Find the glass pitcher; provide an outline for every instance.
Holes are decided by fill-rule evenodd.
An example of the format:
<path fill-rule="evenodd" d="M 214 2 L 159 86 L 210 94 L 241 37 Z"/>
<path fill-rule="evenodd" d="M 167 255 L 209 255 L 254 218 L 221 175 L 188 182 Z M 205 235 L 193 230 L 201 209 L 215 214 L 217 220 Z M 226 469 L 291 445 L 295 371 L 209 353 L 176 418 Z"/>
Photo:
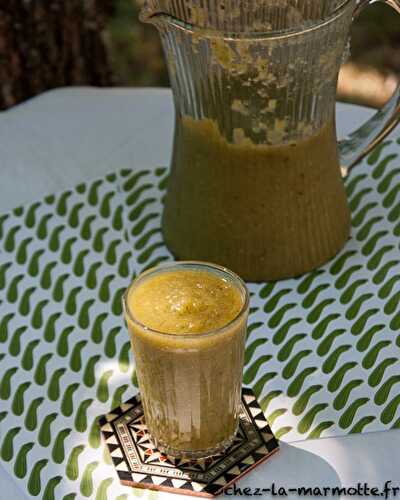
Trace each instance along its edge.
<path fill-rule="evenodd" d="M 300 275 L 325 263 L 343 247 L 350 234 L 350 216 L 342 176 L 390 132 L 400 119 L 400 89 L 396 91 L 390 102 L 360 129 L 338 144 L 335 125 L 335 101 L 338 73 L 347 51 L 349 31 L 353 19 L 363 8 L 376 0 L 159 0 L 149 0 L 142 11 L 141 19 L 154 24 L 160 32 L 170 75 L 176 111 L 175 135 L 171 169 L 163 216 L 163 231 L 166 244 L 177 258 L 212 261 L 232 269 L 249 281 L 273 280 Z M 400 13 L 400 0 L 380 0 L 392 7 Z"/>

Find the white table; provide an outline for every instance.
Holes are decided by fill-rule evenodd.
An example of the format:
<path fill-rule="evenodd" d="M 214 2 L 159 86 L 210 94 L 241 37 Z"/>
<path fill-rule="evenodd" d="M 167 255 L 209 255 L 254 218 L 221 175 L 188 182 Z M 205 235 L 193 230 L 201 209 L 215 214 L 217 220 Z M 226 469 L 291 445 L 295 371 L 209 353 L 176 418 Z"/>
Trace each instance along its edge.
<path fill-rule="evenodd" d="M 173 107 L 171 93 L 168 89 L 111 89 L 75 88 L 51 91 L 0 115 L 0 213 L 16 206 L 72 186 L 83 180 L 90 179 L 124 167 L 142 167 L 169 164 L 173 127 Z M 242 487 L 270 487 L 272 482 L 286 487 L 311 486 L 351 486 L 366 482 L 371 486 L 381 487 L 386 480 L 400 486 L 400 431 L 388 431 L 337 438 L 329 438 L 282 445 L 280 453 L 265 464 L 256 469 L 238 484 Z M 371 115 L 371 110 L 354 106 L 338 104 L 338 128 L 340 137 L 346 134 Z M 0 500 L 23 500 L 25 496 L 18 486 L 0 467 Z"/>

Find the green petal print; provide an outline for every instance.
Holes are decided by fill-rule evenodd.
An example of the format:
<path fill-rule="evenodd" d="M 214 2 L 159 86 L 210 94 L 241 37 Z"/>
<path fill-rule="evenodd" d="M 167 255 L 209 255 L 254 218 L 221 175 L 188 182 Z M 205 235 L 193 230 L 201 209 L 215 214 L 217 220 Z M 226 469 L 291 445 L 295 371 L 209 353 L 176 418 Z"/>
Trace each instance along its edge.
<path fill-rule="evenodd" d="M 44 307 L 50 302 L 46 299 L 41 301 L 36 305 L 31 318 L 31 326 L 36 329 L 38 329 L 42 328 L 43 324 L 43 311 Z"/>
<path fill-rule="evenodd" d="M 358 409 L 365 405 L 369 400 L 369 398 L 359 398 L 351 403 L 344 413 L 341 416 L 339 420 L 339 425 L 342 429 L 346 429 L 347 428 L 352 424 Z"/>
<path fill-rule="evenodd" d="M 139 236 L 145 229 L 151 221 L 158 218 L 158 213 L 150 213 L 145 216 L 132 228 L 131 235 L 134 236 Z M 132 211 L 129 216 L 129 220 L 134 221 L 138 219 L 146 207 L 148 205 L 152 204 L 154 200 L 145 200 Z"/>
<path fill-rule="evenodd" d="M 94 321 L 91 333 L 91 338 L 93 342 L 97 343 L 97 344 L 102 342 L 103 338 L 103 323 L 106 318 L 107 318 L 108 314 L 107 313 L 103 313 L 99 315 L 98 315 L 95 321 Z"/>
<path fill-rule="evenodd" d="M 112 191 L 105 194 L 102 200 L 99 211 L 100 215 L 104 218 L 106 218 L 110 217 L 111 213 L 110 204 L 111 199 L 115 196 L 115 192 Z"/>
<path fill-rule="evenodd" d="M 280 428 L 274 432 L 276 439 L 279 440 L 285 435 L 291 431 L 293 427 L 287 426 Z"/>
<path fill-rule="evenodd" d="M 15 427 L 10 429 L 9 429 L 4 438 L 1 447 L 0 451 L 0 455 L 3 461 L 8 462 L 13 458 L 14 454 L 14 447 L 13 445 L 14 439 L 21 429 L 20 427 Z"/>
<path fill-rule="evenodd" d="M 84 221 L 82 224 L 80 235 L 81 238 L 87 241 L 91 239 L 92 237 L 92 222 L 96 220 L 96 216 L 94 215 L 89 215 Z"/>
<path fill-rule="evenodd" d="M 39 263 L 41 256 L 46 252 L 42 249 L 37 249 L 33 254 L 30 260 L 28 267 L 28 274 L 33 277 L 36 277 L 39 273 Z"/>
<path fill-rule="evenodd" d="M 51 413 L 45 417 L 42 423 L 39 431 L 38 440 L 41 446 L 46 447 L 50 445 L 51 439 L 51 425 L 53 421 L 57 418 L 58 414 L 56 413 Z"/>
<path fill-rule="evenodd" d="M 9 313 L 2 318 L 0 322 L 0 342 L 5 343 L 8 339 L 8 325 L 11 320 L 14 316 L 14 314 L 13 313 Z"/>
<path fill-rule="evenodd" d="M 119 370 L 124 373 L 129 372 L 131 346 L 130 341 L 127 341 L 122 347 L 120 351 L 118 359 L 119 365 Z"/>
<path fill-rule="evenodd" d="M 75 260 L 73 268 L 73 272 L 76 276 L 80 277 L 84 275 L 85 271 L 84 260 L 86 256 L 90 253 L 88 249 L 84 249 L 80 251 Z"/>
<path fill-rule="evenodd" d="M 52 281 L 51 273 L 53 269 L 57 266 L 57 262 L 52 261 L 48 263 L 43 270 L 40 280 L 40 286 L 44 289 L 48 289 L 51 287 Z"/>
<path fill-rule="evenodd" d="M 354 215 L 352 219 L 352 223 L 353 227 L 358 227 L 362 224 L 363 224 L 368 213 L 379 204 L 375 203 L 377 202 L 370 202 L 365 205 Z"/>
<path fill-rule="evenodd" d="M 282 394 L 282 391 L 278 390 L 274 390 L 276 391 L 272 391 L 269 393 L 260 401 L 260 405 L 264 413 L 268 409 L 269 405 L 271 402 Z"/>
<path fill-rule="evenodd" d="M 48 482 L 44 491 L 43 498 L 43 499 L 48 500 L 56 500 L 55 494 L 55 490 L 58 485 L 61 481 L 63 479 L 62 476 L 55 476 Z"/>
<path fill-rule="evenodd" d="M 40 207 L 41 203 L 40 202 L 36 202 L 30 206 L 27 210 L 26 215 L 24 221 L 25 226 L 29 228 L 33 228 L 35 226 L 36 222 L 36 212 L 39 207 Z"/>
<path fill-rule="evenodd" d="M 107 337 L 104 348 L 104 352 L 106 356 L 110 358 L 114 358 L 116 354 L 116 338 L 119 333 L 120 333 L 122 328 L 118 326 L 111 329 L 108 334 Z"/>
<path fill-rule="evenodd" d="M 83 380 L 84 384 L 88 387 L 92 387 L 95 383 L 95 368 L 96 364 L 100 359 L 100 355 L 96 355 L 91 357 L 87 363 L 84 371 Z"/>
<path fill-rule="evenodd" d="M 116 276 L 112 275 L 107 275 L 103 280 L 99 288 L 99 298 L 102 302 L 107 303 L 110 299 L 110 284 L 114 278 Z"/>
<path fill-rule="evenodd" d="M 355 191 L 358 186 L 367 176 L 366 174 L 359 174 L 350 179 L 349 177 L 347 180 L 346 187 L 346 191 L 348 198 L 352 197 Z"/>
<path fill-rule="evenodd" d="M 75 237 L 70 237 L 64 244 L 61 251 L 61 260 L 63 264 L 67 264 L 71 263 L 72 259 L 72 248 L 75 243 L 78 239 Z"/>
<path fill-rule="evenodd" d="M 307 321 L 312 324 L 318 322 L 324 310 L 324 309 L 336 301 L 333 299 L 326 299 L 322 301 L 308 314 L 307 319 Z"/>
<path fill-rule="evenodd" d="M 153 236 L 161 233 L 161 228 L 153 228 L 148 231 L 140 236 L 140 238 L 136 241 L 135 246 L 135 250 L 139 251 L 145 248 L 150 242 Z"/>
<path fill-rule="evenodd" d="M 344 364 L 344 365 L 337 369 L 337 371 L 333 374 L 328 383 L 328 391 L 333 392 L 337 391 L 342 384 L 345 374 L 354 368 L 359 364 L 354 361 L 348 361 L 348 362 Z"/>
<path fill-rule="evenodd" d="M 31 385 L 31 382 L 26 382 L 19 385 L 14 395 L 14 396 L 12 404 L 12 410 L 15 415 L 19 416 L 23 414 L 24 410 L 24 395 L 27 390 Z"/>
<path fill-rule="evenodd" d="M 40 221 L 39 222 L 36 233 L 36 237 L 41 240 L 43 240 L 47 238 L 48 232 L 48 224 L 49 220 L 53 217 L 53 214 L 49 213 L 44 215 L 43 215 Z"/>
<path fill-rule="evenodd" d="M 368 329 L 358 341 L 356 345 L 357 350 L 361 352 L 363 352 L 369 348 L 373 339 L 375 334 L 379 333 L 381 331 L 385 328 L 385 325 L 375 325 Z"/>
<path fill-rule="evenodd" d="M 19 244 L 16 256 L 16 260 L 18 264 L 22 265 L 26 263 L 27 262 L 28 254 L 27 250 L 29 245 L 33 240 L 33 238 L 31 237 L 27 237 Z"/>
<path fill-rule="evenodd" d="M 21 226 L 13 226 L 15 227 L 10 228 L 5 238 L 4 247 L 5 251 L 10 253 L 14 252 L 16 245 L 16 240 L 15 242 L 16 235 L 21 228 Z"/>
<path fill-rule="evenodd" d="M 0 381 L 0 398 L 3 399 L 7 399 L 10 397 L 11 391 L 11 380 L 13 376 L 18 370 L 19 369 L 14 367 L 8 369 L 1 378 Z"/>
<path fill-rule="evenodd" d="M 328 374 L 332 372 L 336 367 L 340 357 L 346 352 L 351 349 L 351 345 L 342 345 L 335 349 L 329 356 L 325 361 L 322 366 L 322 371 L 326 374 Z"/>
<path fill-rule="evenodd" d="M 48 461 L 47 459 L 43 459 L 37 462 L 36 462 L 32 469 L 28 482 L 28 490 L 31 495 L 36 496 L 40 493 L 41 489 L 41 472 L 43 468 L 47 465 Z"/>
<path fill-rule="evenodd" d="M 129 276 L 130 272 L 129 265 L 129 261 L 132 255 L 133 254 L 129 251 L 123 254 L 119 262 L 118 271 L 119 276 L 126 278 Z"/>
<path fill-rule="evenodd" d="M 43 397 L 39 397 L 33 400 L 32 400 L 26 413 L 24 423 L 27 430 L 32 431 L 36 429 L 38 424 L 37 417 L 37 413 L 39 406 L 43 403 L 44 399 Z"/>
<path fill-rule="evenodd" d="M 123 220 L 122 216 L 123 212 L 123 206 L 119 205 L 115 210 L 112 221 L 112 225 L 113 229 L 117 231 L 121 231 L 123 227 Z"/>
<path fill-rule="evenodd" d="M 73 228 L 77 228 L 79 225 L 79 213 L 84 206 L 84 204 L 82 203 L 76 203 L 72 208 L 69 215 L 67 222 L 69 226 Z"/>
<path fill-rule="evenodd" d="M 24 351 L 22 359 L 21 364 L 24 370 L 31 370 L 33 366 L 33 353 L 36 347 L 39 345 L 40 341 L 39 339 L 35 339 L 28 343 Z"/>
<path fill-rule="evenodd" d="M 91 186 L 88 193 L 88 201 L 90 205 L 95 206 L 98 204 L 98 190 L 101 185 L 104 182 L 101 180 L 96 180 Z"/>
<path fill-rule="evenodd" d="M 307 437 L 307 439 L 319 439 L 325 431 L 334 425 L 334 422 L 330 421 L 325 421 L 327 422 L 322 422 L 316 426 L 316 428 L 311 431 Z"/>
<path fill-rule="evenodd" d="M 306 297 L 304 299 L 302 303 L 302 306 L 307 309 L 311 307 L 315 304 L 315 302 L 322 291 L 326 290 L 331 285 L 327 284 L 322 284 L 310 291 Z"/>
<path fill-rule="evenodd" d="M 77 287 L 73 288 L 70 292 L 68 296 L 65 308 L 67 314 L 72 315 L 76 314 L 77 310 L 77 297 L 82 289 L 81 285 Z"/>
<path fill-rule="evenodd" d="M 270 355 L 262 355 L 250 366 L 246 369 L 244 373 L 243 380 L 244 384 L 248 385 L 249 384 L 254 380 L 260 368 L 270 361 L 273 357 Z"/>
<path fill-rule="evenodd" d="M 61 405 L 61 411 L 64 416 L 68 417 L 72 415 L 73 411 L 73 396 L 74 392 L 78 389 L 79 385 L 78 383 L 74 383 L 70 385 L 69 385 L 67 389 L 65 390 Z"/>
<path fill-rule="evenodd" d="M 250 344 L 248 345 L 245 351 L 245 353 L 244 364 L 247 365 L 251 360 L 258 347 L 265 344 L 267 340 L 268 339 L 260 338 L 255 340 Z"/>
<path fill-rule="evenodd" d="M 0 266 L 0 290 L 3 290 L 6 286 L 7 282 L 6 275 L 7 271 L 12 265 L 12 263 L 10 262 L 6 262 Z"/>
<path fill-rule="evenodd" d="M 339 336 L 343 335 L 347 331 L 344 329 L 336 329 L 326 336 L 324 340 L 319 344 L 317 350 L 317 354 L 321 357 L 323 357 L 327 355 L 331 349 L 332 346 L 335 341 Z"/>
<path fill-rule="evenodd" d="M 283 298 L 292 290 L 288 289 L 284 289 L 282 290 L 281 290 L 275 294 L 265 303 L 264 310 L 267 313 L 272 313 L 274 310 L 278 305 L 282 298 Z"/>
<path fill-rule="evenodd" d="M 112 483 L 113 482 L 113 478 L 108 478 L 103 480 L 102 480 L 96 494 L 95 500 L 108 500 L 107 497 L 107 491 L 109 487 Z"/>
<path fill-rule="evenodd" d="M 268 372 L 264 374 L 254 383 L 253 387 L 253 391 L 257 398 L 261 395 L 266 384 L 271 380 L 275 378 L 278 374 L 277 372 Z"/>
<path fill-rule="evenodd" d="M 320 270 L 315 270 L 310 273 L 302 280 L 297 289 L 298 293 L 302 294 L 306 294 L 310 289 L 314 282 L 321 274 L 325 272 L 326 271 Z"/>
<path fill-rule="evenodd" d="M 310 350 L 303 350 L 294 355 L 291 360 L 287 363 L 282 372 L 282 375 L 284 379 L 289 379 L 293 377 L 296 372 L 299 365 L 302 360 L 310 355 L 313 352 Z"/>
<path fill-rule="evenodd" d="M 370 369 L 374 365 L 379 354 L 382 350 L 391 345 L 391 341 L 380 341 L 382 342 L 378 342 L 375 346 L 371 348 L 363 359 L 362 362 L 362 366 L 366 369 Z"/>
<path fill-rule="evenodd" d="M 67 202 L 68 198 L 72 195 L 72 191 L 67 191 L 62 194 L 61 195 L 57 203 L 56 210 L 56 211 L 59 216 L 62 216 L 66 215 L 67 211 Z"/>
<path fill-rule="evenodd" d="M 380 384 L 383 379 L 386 369 L 396 363 L 397 363 L 398 359 L 393 357 L 392 358 L 388 358 L 380 362 L 371 373 L 368 379 L 368 382 L 371 387 L 375 387 Z"/>
<path fill-rule="evenodd" d="M 71 370 L 75 372 L 79 372 L 81 370 L 82 366 L 82 357 L 81 352 L 86 345 L 87 345 L 88 341 L 84 340 L 82 340 L 75 345 L 73 350 L 72 351 L 70 359 L 70 366 Z"/>
<path fill-rule="evenodd" d="M 362 333 L 369 319 L 378 313 L 380 311 L 377 309 L 370 309 L 361 314 L 357 320 L 353 325 L 351 329 L 351 333 L 354 335 L 358 335 Z"/>
<path fill-rule="evenodd" d="M 369 425 L 371 423 L 377 418 L 373 416 L 365 416 L 360 419 L 352 428 L 349 432 L 352 433 L 360 433 L 364 431 L 365 427 Z"/>
<path fill-rule="evenodd" d="M 303 412 L 306 408 L 312 396 L 320 391 L 323 387 L 322 385 L 314 385 L 306 389 L 303 393 L 297 400 L 293 406 L 292 410 L 293 414 L 297 416 L 303 413 Z"/>
<path fill-rule="evenodd" d="M 101 443 L 100 433 L 100 429 L 98 423 L 98 421 L 99 417 L 97 417 L 93 420 L 89 433 L 89 443 L 92 448 L 99 448 L 99 447 Z"/>
<path fill-rule="evenodd" d="M 100 262 L 94 262 L 90 267 L 87 274 L 86 279 L 86 287 L 90 289 L 95 289 L 97 286 L 97 270 L 101 267 L 102 263 Z"/>
<path fill-rule="evenodd" d="M 294 318 L 289 320 L 281 326 L 280 327 L 274 335 L 273 338 L 273 342 L 276 346 L 277 345 L 281 344 L 286 338 L 288 334 L 292 327 L 301 322 L 301 318 Z"/>
<path fill-rule="evenodd" d="M 356 388 L 363 384 L 363 380 L 355 379 L 347 383 L 341 390 L 336 397 L 333 403 L 334 409 L 338 411 L 343 409 L 347 403 L 349 399 L 351 392 Z"/>
<path fill-rule="evenodd" d="M 309 430 L 313 423 L 317 414 L 326 409 L 329 405 L 327 404 L 317 404 L 307 412 L 304 416 L 300 421 L 297 427 L 297 429 L 299 433 L 304 434 L 309 431 Z"/>
<path fill-rule="evenodd" d="M 64 230 L 66 226 L 63 224 L 57 226 L 53 229 L 49 239 L 49 248 L 52 252 L 56 252 L 59 250 L 60 246 L 60 236 L 61 234 Z"/>
<path fill-rule="evenodd" d="M 103 227 L 98 230 L 95 235 L 93 241 L 93 250 L 98 253 L 103 252 L 104 248 L 104 235 L 109 231 L 109 227 Z"/>
<path fill-rule="evenodd" d="M 303 386 L 304 382 L 310 375 L 316 371 L 317 371 L 317 367 L 307 367 L 309 368 L 305 368 L 302 372 L 297 375 L 295 379 L 291 382 L 287 390 L 287 395 L 290 397 L 294 397 L 298 396 Z"/>
<path fill-rule="evenodd" d="M 89 497 L 92 495 L 93 491 L 93 480 L 92 476 L 94 471 L 98 466 L 100 462 L 92 462 L 88 464 L 87 464 L 83 473 L 80 485 L 80 490 L 83 496 Z"/>
<path fill-rule="evenodd" d="M 104 372 L 101 377 L 98 384 L 97 389 L 96 395 L 99 401 L 103 402 L 104 404 L 108 399 L 109 397 L 108 382 L 113 373 L 113 370 L 109 370 L 105 372 Z"/>
<path fill-rule="evenodd" d="M 81 402 L 81 403 L 76 414 L 75 421 L 75 427 L 78 432 L 85 432 L 87 428 L 87 411 L 93 401 L 93 399 L 88 399 Z"/>
<path fill-rule="evenodd" d="M 123 399 L 122 399 L 125 392 L 128 389 L 129 385 L 125 384 L 116 389 L 112 398 L 111 409 L 111 410 L 118 407 L 123 403 Z"/>
<path fill-rule="evenodd" d="M 77 479 L 79 475 L 79 469 L 78 460 L 79 456 L 84 450 L 85 446 L 84 445 L 80 445 L 74 447 L 69 456 L 66 467 L 66 476 L 72 481 L 78 480 Z"/>
<path fill-rule="evenodd" d="M 22 275 L 18 275 L 13 278 L 7 290 L 6 298 L 8 302 L 13 303 L 17 302 L 17 301 L 19 297 L 18 287 L 19 283 L 23 280 L 24 276 Z"/>
<path fill-rule="evenodd" d="M 386 245 L 377 251 L 370 259 L 367 264 L 367 266 L 368 270 L 373 271 L 377 269 L 380 266 L 383 259 L 386 254 L 391 251 L 394 247 L 393 245 Z"/>
<path fill-rule="evenodd" d="M 22 326 L 15 330 L 15 331 L 12 336 L 9 346 L 9 353 L 10 355 L 15 357 L 19 355 L 21 351 L 21 339 L 22 335 L 26 332 L 27 328 L 26 326 Z"/>
<path fill-rule="evenodd" d="M 60 302 L 63 300 L 64 296 L 64 285 L 69 276 L 69 274 L 63 274 L 59 276 L 55 282 L 52 292 L 53 301 Z"/>
<path fill-rule="evenodd" d="M 400 404 L 400 395 L 396 395 L 392 400 L 385 408 L 382 412 L 381 415 L 381 422 L 386 425 L 390 423 L 393 419 Z"/>
<path fill-rule="evenodd" d="M 30 442 L 23 445 L 20 449 L 17 455 L 14 465 L 14 473 L 17 478 L 21 479 L 25 477 L 27 473 L 27 456 L 29 452 L 34 446 L 34 442 Z"/>
<path fill-rule="evenodd" d="M 281 307 L 278 311 L 275 312 L 268 322 L 268 326 L 272 329 L 278 327 L 279 325 L 282 321 L 287 312 L 296 307 L 296 304 L 285 304 L 285 305 Z"/>
<path fill-rule="evenodd" d="M 384 382 L 377 392 L 376 392 L 374 400 L 377 405 L 384 405 L 389 397 L 391 390 L 394 386 L 400 382 L 400 375 L 395 375 L 393 376 L 392 376 Z"/>
<path fill-rule="evenodd" d="M 46 366 L 49 361 L 53 356 L 53 354 L 52 353 L 48 353 L 42 356 L 37 364 L 36 369 L 34 375 L 34 379 L 35 383 L 39 385 L 43 385 L 46 383 L 47 379 Z"/>
<path fill-rule="evenodd" d="M 67 437 L 71 434 L 72 430 L 67 428 L 68 429 L 64 429 L 57 434 L 52 451 L 52 455 L 51 455 L 53 460 L 56 464 L 60 464 L 64 461 L 65 457 L 65 452 L 64 443 Z"/>
<path fill-rule="evenodd" d="M 122 287 L 117 290 L 114 295 L 111 307 L 111 309 L 114 315 L 119 317 L 122 313 L 122 297 L 125 291 L 125 287 Z"/>
<path fill-rule="evenodd" d="M 68 339 L 70 334 L 74 331 L 74 327 L 73 326 L 69 326 L 64 329 L 60 335 L 58 340 L 56 349 L 59 356 L 63 357 L 67 356 L 67 355 L 69 351 Z"/>
<path fill-rule="evenodd" d="M 330 268 L 330 272 L 332 275 L 336 275 L 340 273 L 341 273 L 344 268 L 344 267 L 350 258 L 357 254 L 358 253 L 354 250 L 350 251 L 348 251 L 341 253 L 331 266 Z"/>
<path fill-rule="evenodd" d="M 281 409 L 277 409 L 273 412 L 267 417 L 267 420 L 270 426 L 272 427 L 277 419 L 281 416 L 285 414 L 288 410 L 285 408 L 279 408 Z"/>
<path fill-rule="evenodd" d="M 45 341 L 50 343 L 54 341 L 56 337 L 56 331 L 55 324 L 57 320 L 61 317 L 61 313 L 55 313 L 51 315 L 50 315 L 46 323 L 44 330 L 44 337 Z"/>

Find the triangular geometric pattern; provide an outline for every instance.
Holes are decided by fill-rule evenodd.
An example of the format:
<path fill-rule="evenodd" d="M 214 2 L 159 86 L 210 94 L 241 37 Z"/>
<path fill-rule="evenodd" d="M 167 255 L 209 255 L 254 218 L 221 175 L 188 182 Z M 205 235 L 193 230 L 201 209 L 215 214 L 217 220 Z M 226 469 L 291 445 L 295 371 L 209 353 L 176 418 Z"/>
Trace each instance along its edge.
<path fill-rule="evenodd" d="M 125 403 L 111 412 L 119 416 L 111 422 L 113 432 L 110 436 L 108 414 L 99 419 L 99 424 L 121 483 L 128 486 L 140 487 L 176 493 L 207 497 L 218 495 L 226 488 L 250 470 L 267 459 L 278 450 L 279 446 L 252 391 L 247 388 L 243 388 L 239 430 L 230 448 L 222 455 L 200 461 L 173 459 L 162 454 L 153 445 L 145 423 L 140 397 L 135 397 L 129 400 L 129 406 Z M 257 409 L 257 420 L 252 416 Z"/>

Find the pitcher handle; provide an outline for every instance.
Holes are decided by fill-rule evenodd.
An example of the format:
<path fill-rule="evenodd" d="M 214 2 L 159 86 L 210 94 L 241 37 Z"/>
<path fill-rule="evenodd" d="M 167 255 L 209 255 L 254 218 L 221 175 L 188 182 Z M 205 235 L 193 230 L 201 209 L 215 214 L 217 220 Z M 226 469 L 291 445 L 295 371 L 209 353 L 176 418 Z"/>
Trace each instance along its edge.
<path fill-rule="evenodd" d="M 342 173 L 345 178 L 351 169 L 362 159 L 393 130 L 400 121 L 400 84 L 391 98 L 383 108 L 377 112 L 368 121 L 338 144 Z M 400 0 L 361 0 L 355 10 L 353 17 L 355 19 L 365 7 L 374 3 L 379 2 L 387 4 L 400 14 Z"/>

